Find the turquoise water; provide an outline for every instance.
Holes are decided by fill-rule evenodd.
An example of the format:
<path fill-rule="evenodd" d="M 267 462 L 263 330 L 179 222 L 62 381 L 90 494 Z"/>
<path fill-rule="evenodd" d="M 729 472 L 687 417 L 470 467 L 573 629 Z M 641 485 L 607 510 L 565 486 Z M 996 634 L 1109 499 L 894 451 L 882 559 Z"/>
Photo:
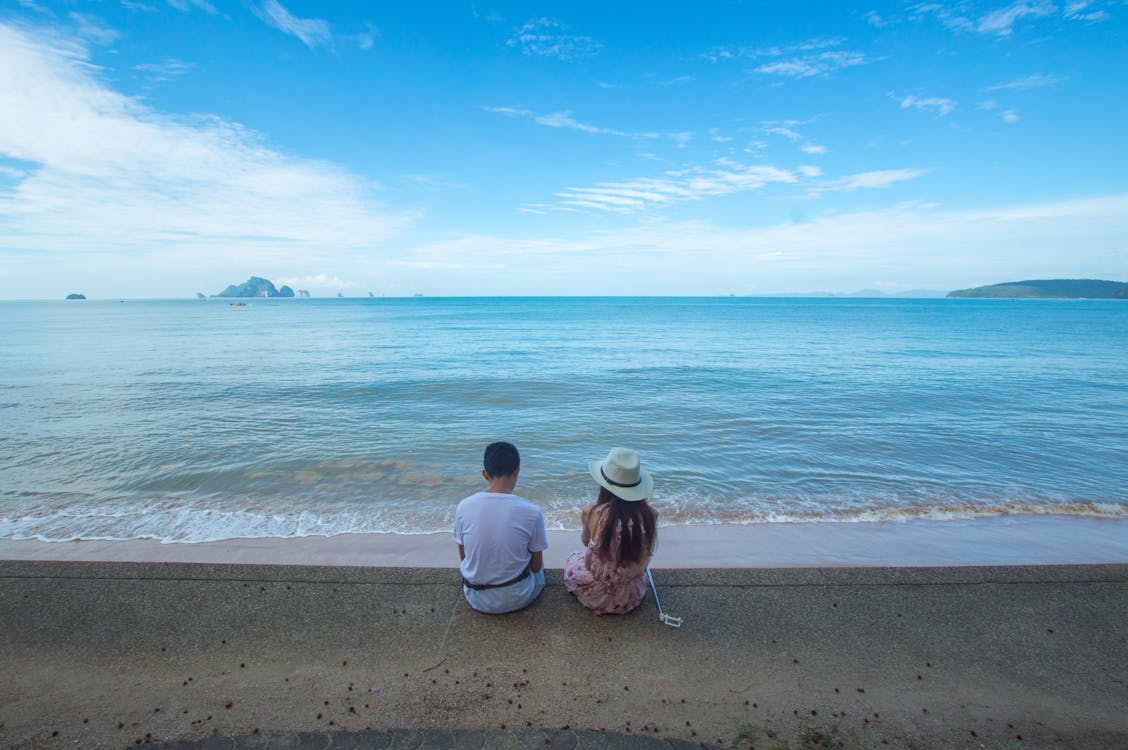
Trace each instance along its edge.
<path fill-rule="evenodd" d="M 492 439 L 511 439 L 523 452 L 520 491 L 545 509 L 550 527 L 576 528 L 578 508 L 595 494 L 585 466 L 616 444 L 636 448 L 657 479 L 654 501 L 666 524 L 780 521 L 858 521 L 1038 513 L 1128 518 L 1128 303 L 1114 301 L 698 298 L 596 299 L 567 298 L 254 300 L 239 308 L 222 301 L 0 302 L 0 538 L 156 538 L 177 541 L 375 531 L 422 532 L 449 528 L 456 500 L 478 488 L 481 449 Z"/>

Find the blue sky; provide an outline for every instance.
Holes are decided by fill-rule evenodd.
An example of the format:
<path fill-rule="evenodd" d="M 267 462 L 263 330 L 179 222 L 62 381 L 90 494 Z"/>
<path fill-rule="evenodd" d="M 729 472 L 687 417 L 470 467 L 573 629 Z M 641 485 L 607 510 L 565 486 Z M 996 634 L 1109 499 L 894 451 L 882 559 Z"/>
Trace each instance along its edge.
<path fill-rule="evenodd" d="M 928 3 L 498 3 L 482 1 L 423 4 L 181 0 L 17 1 L 0 6 L 0 298 L 58 298 L 74 290 L 96 297 L 173 297 L 214 292 L 254 274 L 324 295 L 609 294 L 752 294 L 820 291 L 948 289 L 1026 278 L 1089 277 L 1128 280 L 1128 162 L 1123 134 L 1128 131 L 1128 4 L 1121 0 Z"/>

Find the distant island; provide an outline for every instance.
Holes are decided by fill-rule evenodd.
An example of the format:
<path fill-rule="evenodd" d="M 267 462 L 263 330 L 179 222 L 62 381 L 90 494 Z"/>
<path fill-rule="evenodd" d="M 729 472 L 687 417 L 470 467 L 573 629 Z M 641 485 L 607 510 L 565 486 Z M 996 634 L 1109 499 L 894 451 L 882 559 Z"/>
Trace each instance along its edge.
<path fill-rule="evenodd" d="M 1051 280 L 1031 280 L 1010 282 L 953 291 L 946 295 L 950 298 L 996 298 L 1019 299 L 1037 298 L 1050 299 L 1128 299 L 1128 283 L 1103 280 L 1077 279 L 1055 279 Z"/>
<path fill-rule="evenodd" d="M 85 300 L 87 299 L 84 294 L 76 293 L 71 293 L 66 296 L 65 300 Z"/>
<path fill-rule="evenodd" d="M 214 296 L 221 298 L 249 298 L 258 297 L 281 298 L 290 298 L 295 297 L 294 291 L 288 286 L 283 285 L 280 289 L 276 289 L 273 283 L 266 279 L 252 276 L 245 283 L 238 285 L 231 285 Z"/>

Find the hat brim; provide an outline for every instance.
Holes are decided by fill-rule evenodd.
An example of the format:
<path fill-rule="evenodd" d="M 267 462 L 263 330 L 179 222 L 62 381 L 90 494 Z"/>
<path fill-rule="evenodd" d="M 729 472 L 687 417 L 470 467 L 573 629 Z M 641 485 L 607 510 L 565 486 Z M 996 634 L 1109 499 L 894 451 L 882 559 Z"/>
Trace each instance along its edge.
<path fill-rule="evenodd" d="M 640 481 L 638 485 L 633 487 L 621 487 L 610 483 L 602 475 L 603 460 L 589 461 L 589 472 L 594 480 L 601 486 L 608 490 L 624 501 L 635 502 L 647 499 L 653 490 L 653 479 L 650 474 L 640 468 Z"/>

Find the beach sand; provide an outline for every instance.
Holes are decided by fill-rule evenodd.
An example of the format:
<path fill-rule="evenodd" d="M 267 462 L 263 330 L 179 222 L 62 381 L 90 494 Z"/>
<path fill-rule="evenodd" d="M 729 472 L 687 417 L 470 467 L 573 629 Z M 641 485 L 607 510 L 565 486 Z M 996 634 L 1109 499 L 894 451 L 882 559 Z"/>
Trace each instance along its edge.
<path fill-rule="evenodd" d="M 787 528 L 703 527 L 664 530 L 655 575 L 664 607 L 686 621 L 680 630 L 661 625 L 651 596 L 631 616 L 595 617 L 564 591 L 558 566 L 575 541 L 572 531 L 553 537 L 546 592 L 532 609 L 506 616 L 482 616 L 466 607 L 454 574 L 450 537 L 335 537 L 316 540 L 236 540 L 208 545 L 165 545 L 155 542 L 0 542 L 0 747 L 125 747 L 136 740 L 372 727 L 491 728 L 572 726 L 716 742 L 735 749 L 797 747 L 804 732 L 834 732 L 850 748 L 1128 748 L 1128 564 L 977 567 L 931 561 L 954 556 L 951 543 L 987 543 L 1006 530 L 1012 543 L 1042 539 L 1025 553 L 1030 557 L 1123 555 L 1125 522 L 1072 518 L 1051 534 L 1054 518 L 880 529 L 881 524 L 791 525 Z M 190 557 L 196 562 L 78 562 L 80 558 L 150 556 Z M 902 554 L 923 567 L 863 567 Z M 976 559 L 1013 556 L 1012 545 L 990 546 Z M 13 560 L 16 555 L 73 559 Z"/>

